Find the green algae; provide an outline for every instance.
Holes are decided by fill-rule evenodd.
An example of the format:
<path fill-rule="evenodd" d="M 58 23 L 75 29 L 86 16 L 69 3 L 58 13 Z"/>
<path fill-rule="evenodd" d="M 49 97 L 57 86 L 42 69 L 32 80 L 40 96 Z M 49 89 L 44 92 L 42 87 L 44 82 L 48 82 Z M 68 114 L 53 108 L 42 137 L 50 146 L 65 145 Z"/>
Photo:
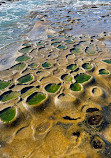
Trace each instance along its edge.
<path fill-rule="evenodd" d="M 33 80 L 33 76 L 31 74 L 27 74 L 29 75 L 26 75 L 18 79 L 19 83 L 22 84 L 26 83 L 32 80 Z"/>
<path fill-rule="evenodd" d="M 44 62 L 42 65 L 42 67 L 46 68 L 50 68 L 51 66 L 51 64 L 47 62 Z"/>
<path fill-rule="evenodd" d="M 55 42 L 59 42 L 59 40 L 57 39 L 51 39 L 51 41 Z"/>
<path fill-rule="evenodd" d="M 38 41 L 37 46 L 44 46 L 44 43 L 40 42 L 39 43 Z"/>
<path fill-rule="evenodd" d="M 61 50 L 67 49 L 66 48 L 66 47 L 62 45 L 59 45 L 57 48 Z"/>
<path fill-rule="evenodd" d="M 61 79 L 65 81 L 72 81 L 72 79 L 73 79 L 71 75 L 65 74 L 61 76 Z"/>
<path fill-rule="evenodd" d="M 2 122 L 7 123 L 8 123 L 13 120 L 16 114 L 16 109 L 11 107 L 5 109 L 1 111 L 0 112 L 0 118 Z"/>
<path fill-rule="evenodd" d="M 0 81 L 0 90 L 4 89 L 9 86 L 10 82 L 4 81 Z"/>
<path fill-rule="evenodd" d="M 81 85 L 78 83 L 73 83 L 75 84 L 71 84 L 70 89 L 73 91 L 81 91 Z"/>
<path fill-rule="evenodd" d="M 19 50 L 20 53 L 25 53 L 23 54 L 27 53 L 32 49 L 31 46 L 26 46 L 28 47 L 25 47 Z"/>
<path fill-rule="evenodd" d="M 63 42 L 69 43 L 67 44 L 73 43 L 75 43 L 71 40 L 66 40 Z"/>
<path fill-rule="evenodd" d="M 23 68 L 27 65 L 24 63 L 19 63 L 15 65 L 10 68 L 14 70 L 19 70 L 19 71 L 23 69 L 25 69 Z"/>
<path fill-rule="evenodd" d="M 20 57 L 16 58 L 16 62 L 17 61 L 19 62 L 26 61 L 31 58 L 28 56 L 22 55 L 24 56 L 18 56 Z"/>
<path fill-rule="evenodd" d="M 105 69 L 101 69 L 100 71 L 99 69 L 99 74 L 101 75 L 105 75 L 109 74 L 109 71 Z"/>
<path fill-rule="evenodd" d="M 105 62 L 109 64 L 111 64 L 111 59 L 107 60 L 102 60 Z"/>
<path fill-rule="evenodd" d="M 30 105 L 37 105 L 41 103 L 46 97 L 47 96 L 43 93 L 39 92 L 36 92 L 34 93 L 28 97 L 26 102 Z"/>
<path fill-rule="evenodd" d="M 82 83 L 88 81 L 91 77 L 92 76 L 82 73 L 80 74 L 79 74 L 76 76 L 75 77 L 76 82 L 78 83 Z"/>
<path fill-rule="evenodd" d="M 25 43 L 21 46 L 30 47 L 31 47 L 31 44 L 27 43 Z"/>
<path fill-rule="evenodd" d="M 10 100 L 15 99 L 20 95 L 20 92 L 8 91 L 4 93 L 0 96 L 0 101 L 5 102 Z"/>
<path fill-rule="evenodd" d="M 50 84 L 46 85 L 45 90 L 50 93 L 54 93 L 58 91 L 61 85 L 59 84 L 51 83 L 53 84 Z"/>
<path fill-rule="evenodd" d="M 61 44 L 59 42 L 55 42 L 50 45 L 55 46 L 57 46 Z"/>
<path fill-rule="evenodd" d="M 31 64 L 27 66 L 31 67 L 29 68 L 36 69 L 38 65 L 34 63 Z"/>
<path fill-rule="evenodd" d="M 81 66 L 85 69 L 89 69 L 88 70 L 92 68 L 92 65 L 88 63 L 85 63 Z"/>
<path fill-rule="evenodd" d="M 81 52 L 80 46 L 76 46 L 72 49 L 70 49 L 70 52 L 73 54 L 80 54 Z"/>
<path fill-rule="evenodd" d="M 77 70 L 77 64 L 71 64 L 67 66 L 67 69 L 74 71 L 76 68 Z"/>

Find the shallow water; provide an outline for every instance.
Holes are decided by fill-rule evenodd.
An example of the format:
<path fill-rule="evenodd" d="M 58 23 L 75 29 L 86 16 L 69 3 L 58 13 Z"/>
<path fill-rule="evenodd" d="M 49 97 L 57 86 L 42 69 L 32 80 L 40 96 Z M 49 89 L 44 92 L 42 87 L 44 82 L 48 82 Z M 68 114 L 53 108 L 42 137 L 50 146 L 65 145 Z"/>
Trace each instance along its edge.
<path fill-rule="evenodd" d="M 32 25 L 33 21 L 30 19 L 29 18 L 30 12 L 37 8 L 38 9 L 40 9 L 44 5 L 45 0 L 38 0 L 40 1 L 32 0 L 34 1 L 30 0 L 29 1 L 23 0 L 24 1 L 14 2 L 7 2 L 7 3 L 0 6 L 0 47 L 2 47 L 6 46 L 6 45 L 19 40 L 27 38 L 25 36 L 25 34 L 30 28 L 33 24 Z M 23 34 L 23 38 L 22 36 Z M 42 3 L 42 6 L 41 5 Z"/>
<path fill-rule="evenodd" d="M 29 18 L 30 14 L 31 11 L 38 10 L 38 11 L 46 9 L 51 8 L 55 9 L 56 4 L 57 6 L 58 1 L 55 0 L 53 3 L 53 1 L 41 0 L 38 1 L 34 0 L 22 0 L 24 1 L 14 2 L 7 2 L 6 4 L 2 4 L 0 7 L 0 48 L 1 48 L 9 44 L 14 42 L 24 40 L 22 39 L 27 39 L 27 32 L 30 30 L 34 23 L 34 20 Z M 79 1 L 63 0 L 58 2 L 60 3 L 58 4 L 65 4 L 67 8 L 68 7 L 72 6 L 76 8 L 77 6 L 81 6 L 87 4 L 92 4 L 103 3 L 103 1 Z M 90 14 L 89 18 L 87 15 L 87 20 L 94 19 L 95 19 L 95 17 L 99 19 L 101 17 L 98 15 L 103 14 L 105 14 L 105 12 L 108 12 L 109 6 L 108 7 L 107 5 L 106 10 L 101 8 L 97 9 L 94 11 L 89 10 L 85 11 L 85 14 Z M 107 29 L 110 29 L 110 20 L 106 19 L 103 20 L 105 20 L 104 25 L 102 22 L 102 27 L 101 24 L 101 20 L 96 27 L 96 28 L 99 26 L 101 26 L 101 31 L 107 26 L 106 30 Z M 84 14 L 78 13 L 81 17 L 83 20 L 83 27 L 85 30 L 88 28 L 88 24 L 84 25 L 84 19 L 86 18 Z M 95 21 L 91 20 L 91 25 L 95 24 L 94 23 L 94 22 Z M 109 3 L 111 1 L 107 0 L 105 2 L 105 3 Z M 94 31 L 93 27 L 92 30 L 90 31 Z M 80 31 L 78 28 L 78 32 Z M 77 10 L 79 9 L 78 7 Z M 96 17 L 97 16 L 99 17 Z M 82 32 L 82 29 L 81 30 Z"/>

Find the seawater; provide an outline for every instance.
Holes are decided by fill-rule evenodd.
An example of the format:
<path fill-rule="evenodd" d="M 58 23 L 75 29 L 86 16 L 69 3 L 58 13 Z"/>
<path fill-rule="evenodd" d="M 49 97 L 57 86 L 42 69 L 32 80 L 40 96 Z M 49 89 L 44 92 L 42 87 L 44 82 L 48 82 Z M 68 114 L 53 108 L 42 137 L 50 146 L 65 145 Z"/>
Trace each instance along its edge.
<path fill-rule="evenodd" d="M 28 19 L 31 11 L 39 9 L 40 11 L 41 7 L 41 6 L 45 5 L 45 0 L 22 0 L 24 1 L 14 2 L 9 2 L 0 6 L 0 48 L 1 48 L 12 42 L 14 42 L 22 39 L 25 38 L 25 34 L 22 38 L 23 33 L 25 33 L 25 31 L 29 29 L 32 24 L 33 21 Z"/>
<path fill-rule="evenodd" d="M 3 48 L 12 43 L 23 40 L 27 39 L 27 34 L 33 26 L 34 24 L 34 20 L 29 18 L 30 14 L 31 11 L 44 10 L 48 8 L 49 7 L 48 4 L 50 4 L 50 8 L 53 7 L 54 7 L 54 2 L 55 4 L 59 3 L 62 4 L 62 3 L 69 7 L 70 5 L 74 7 L 78 7 L 85 4 L 89 4 L 104 3 L 108 3 L 111 1 L 109 0 L 96 0 L 98 1 L 90 0 L 60 0 L 59 2 L 56 0 L 49 0 L 51 1 L 45 0 L 20 0 L 22 1 L 12 2 L 6 2 L 6 4 L 2 4 L 0 7 L 0 48 Z M 1 54 L 2 50 L 0 53 Z"/>

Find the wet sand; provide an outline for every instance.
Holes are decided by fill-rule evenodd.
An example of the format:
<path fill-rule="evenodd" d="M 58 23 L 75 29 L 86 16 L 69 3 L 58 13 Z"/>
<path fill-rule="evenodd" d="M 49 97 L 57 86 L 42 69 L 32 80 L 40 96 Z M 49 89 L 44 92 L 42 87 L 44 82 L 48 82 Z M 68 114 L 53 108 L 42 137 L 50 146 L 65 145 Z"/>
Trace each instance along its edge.
<path fill-rule="evenodd" d="M 45 12 L 37 15 L 39 18 L 32 31 L 29 35 L 30 41 L 24 41 L 22 45 L 17 52 L 18 56 L 16 58 L 14 65 L 7 69 L 0 72 L 0 151 L 0 157 L 3 158 L 7 157 L 14 158 L 79 158 L 111 158 L 111 86 L 111 54 L 110 47 L 105 42 L 110 43 L 111 37 L 111 32 L 102 32 L 98 35 L 92 32 L 93 35 L 87 33 L 84 35 L 80 33 L 79 35 L 74 34 L 75 27 L 78 23 L 78 29 L 81 25 L 80 20 L 75 18 L 73 10 L 64 10 L 66 16 L 61 15 L 62 9 L 59 12 L 53 11 L 52 17 L 55 14 L 54 18 L 49 19 L 49 12 Z M 40 37 L 44 37 L 43 39 L 39 38 Z M 35 38 L 35 35 L 39 36 Z"/>

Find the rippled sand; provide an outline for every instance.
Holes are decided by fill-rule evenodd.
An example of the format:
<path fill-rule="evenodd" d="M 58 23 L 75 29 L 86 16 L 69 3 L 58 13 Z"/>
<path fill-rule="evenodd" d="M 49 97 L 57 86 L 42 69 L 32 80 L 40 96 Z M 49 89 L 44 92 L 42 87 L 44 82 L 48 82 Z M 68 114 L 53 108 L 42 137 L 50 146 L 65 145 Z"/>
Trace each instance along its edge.
<path fill-rule="evenodd" d="M 47 37 L 46 39 L 32 42 L 28 41 L 24 41 L 22 46 L 17 52 L 20 56 L 16 58 L 15 65 L 6 70 L 0 72 L 0 151 L 0 157 L 23 158 L 21 157 L 32 158 L 111 158 L 111 87 L 111 60 L 110 51 L 103 42 L 107 40 L 110 41 L 111 37 L 111 33 L 104 33 L 95 36 L 83 35 L 78 36 L 70 35 L 67 32 L 72 30 L 69 19 L 73 12 L 70 12 L 69 16 L 64 21 L 60 22 L 58 28 L 56 23 L 50 21 L 47 16 L 41 14 L 40 19 L 35 26 L 38 31 L 42 27 Z"/>

